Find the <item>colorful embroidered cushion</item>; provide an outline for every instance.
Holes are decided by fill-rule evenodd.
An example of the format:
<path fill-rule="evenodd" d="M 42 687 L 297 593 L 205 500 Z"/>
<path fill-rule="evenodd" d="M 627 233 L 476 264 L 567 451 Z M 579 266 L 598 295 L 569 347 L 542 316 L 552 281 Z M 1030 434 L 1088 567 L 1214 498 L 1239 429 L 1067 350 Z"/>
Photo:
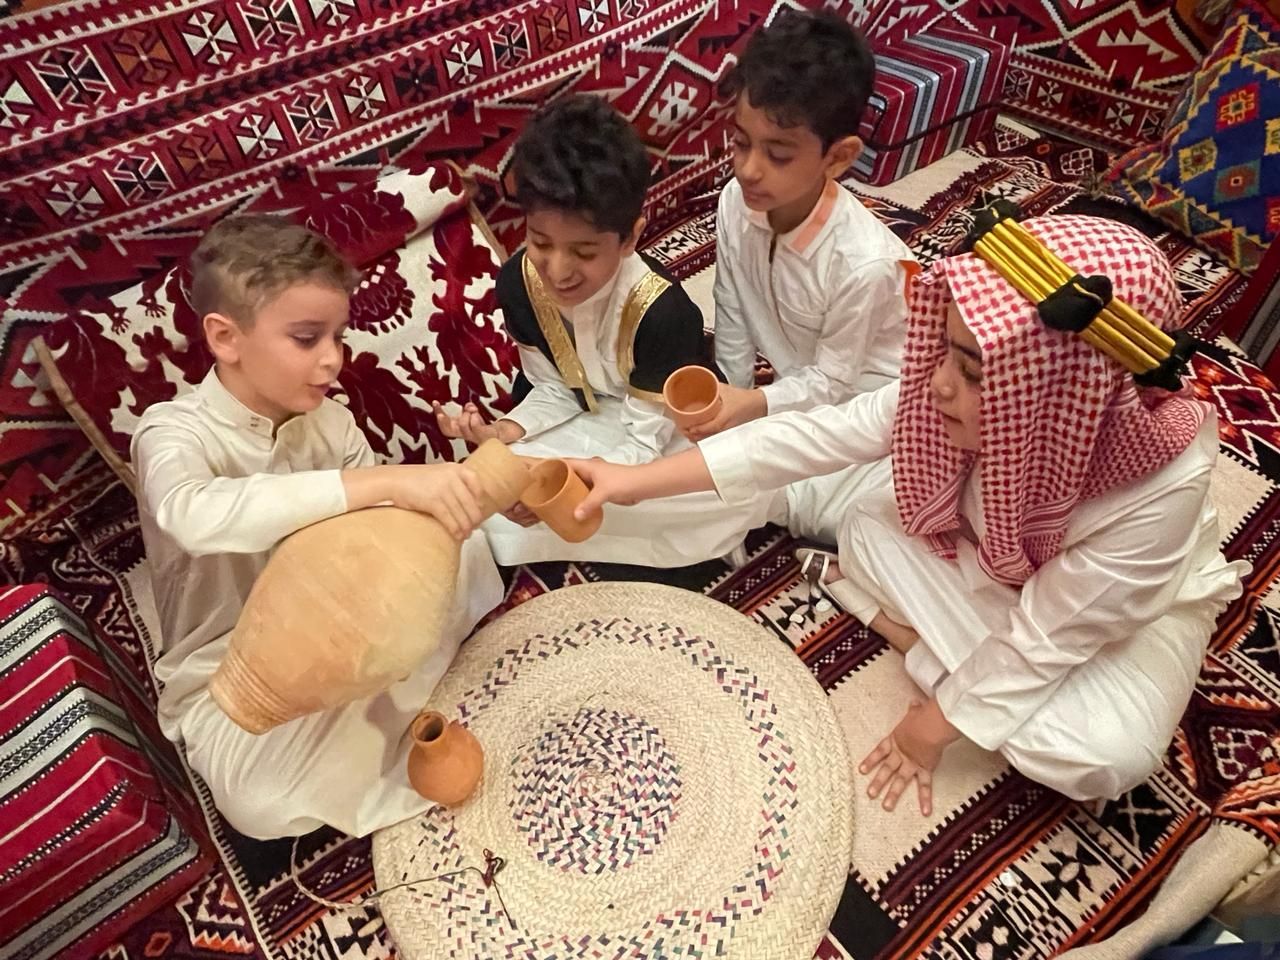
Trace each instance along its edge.
<path fill-rule="evenodd" d="M 1165 137 L 1158 143 L 1131 151 L 1117 161 L 1110 174 L 1121 193 L 1239 270 L 1251 274 L 1280 230 L 1280 20 L 1265 6 L 1252 0 L 1242 0 L 1215 46 L 1173 110 Z"/>
<path fill-rule="evenodd" d="M 431 402 L 473 402 L 492 415 L 507 409 L 516 353 L 497 312 L 494 283 L 501 261 L 481 220 L 471 217 L 463 178 L 452 165 L 435 164 L 416 171 L 391 168 L 375 180 L 329 193 L 322 190 L 267 190 L 238 210 L 282 212 L 329 236 L 365 274 L 352 299 L 346 358 L 337 398 L 349 406 L 379 457 L 392 462 L 452 459 L 465 453 L 463 444 L 442 437 L 431 414 Z M 203 342 L 200 320 L 188 304 L 189 272 L 184 256 L 177 264 L 112 297 L 100 310 L 79 313 L 50 327 L 38 348 L 44 368 L 61 400 L 97 448 L 128 483 L 133 481 L 126 461 L 131 433 L 145 407 L 171 398 L 201 381 L 213 361 Z M 174 240 L 193 249 L 201 231 Z"/>
<path fill-rule="evenodd" d="M 965 30 L 937 27 L 900 40 L 876 52 L 877 78 L 860 131 L 865 147 L 852 168 L 855 176 L 866 182 L 883 186 L 985 136 L 994 127 L 1009 60 L 1009 46 L 1003 40 Z"/>
<path fill-rule="evenodd" d="M 946 0 L 942 2 L 904 2 L 900 0 L 841 0 L 838 7 L 866 10 L 862 24 L 874 45 L 892 48 L 902 40 L 944 24 L 987 36 L 1011 36 L 1012 50 L 1000 111 L 1082 142 L 1122 151 L 1156 140 L 1183 84 L 1198 68 L 1219 30 L 1203 22 L 1195 9 L 1195 0 L 1000 0 Z"/>

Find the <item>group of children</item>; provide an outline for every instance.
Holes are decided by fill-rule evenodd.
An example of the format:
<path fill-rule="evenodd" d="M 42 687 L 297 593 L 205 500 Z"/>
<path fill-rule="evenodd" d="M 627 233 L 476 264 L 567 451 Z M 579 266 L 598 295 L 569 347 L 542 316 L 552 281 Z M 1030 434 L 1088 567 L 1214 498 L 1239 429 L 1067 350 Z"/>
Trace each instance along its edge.
<path fill-rule="evenodd" d="M 701 313 L 671 276 L 637 249 L 650 166 L 636 132 L 602 99 L 576 95 L 547 106 L 524 129 L 513 155 L 515 196 L 527 216 L 527 244 L 502 267 L 496 293 L 521 363 L 511 412 L 491 423 L 474 406 L 433 410 L 442 431 L 473 444 L 495 437 L 524 455 L 568 457 L 593 489 L 581 511 L 604 510 L 600 532 L 581 544 L 564 543 L 520 507 L 480 524 L 478 482 L 464 464 L 378 466 L 347 409 L 325 396 L 341 369 L 348 296 L 358 277 L 321 237 L 272 217 L 233 217 L 214 226 L 193 255 L 192 297 L 216 364 L 195 392 L 146 411 L 133 438 L 143 530 L 162 622 L 160 720 L 238 831 L 257 837 L 293 836 L 324 824 L 361 836 L 427 807 L 406 781 L 404 732 L 470 630 L 503 596 L 496 563 L 585 558 L 673 567 L 736 552 L 748 531 L 771 520 L 839 551 L 801 550 L 802 571 L 837 603 L 899 648 L 922 696 L 862 763 L 870 794 L 891 808 L 913 783 L 927 814 L 932 773 L 948 743 L 963 737 L 1003 754 L 1017 770 L 1074 798 L 1114 798 L 1157 768 L 1189 698 L 1216 615 L 1238 594 L 1242 565 L 1223 560 L 1207 482 L 1217 447 L 1214 411 L 1181 390 L 1151 386 L 1076 334 L 1047 328 L 1034 301 L 974 253 L 942 260 L 921 277 L 909 249 L 837 183 L 862 149 L 857 133 L 875 72 L 864 38 L 833 14 L 787 12 L 754 36 L 724 83 L 733 98 L 733 177 L 718 208 L 714 354 L 706 350 Z M 207 692 L 249 589 L 278 541 L 306 524 L 387 501 L 437 517 L 465 547 L 444 648 L 410 677 L 371 699 L 293 721 L 256 738 L 234 726 Z M 1179 298 L 1166 260 L 1140 233 L 1105 221 L 1063 217 L 1028 222 L 1029 233 L 1079 273 L 1109 276 L 1116 296 L 1159 327 L 1177 326 Z M 684 435 L 664 413 L 661 391 L 668 374 L 691 363 L 713 368 L 722 381 L 720 414 Z M 772 363 L 774 382 L 755 386 L 756 354 Z"/>

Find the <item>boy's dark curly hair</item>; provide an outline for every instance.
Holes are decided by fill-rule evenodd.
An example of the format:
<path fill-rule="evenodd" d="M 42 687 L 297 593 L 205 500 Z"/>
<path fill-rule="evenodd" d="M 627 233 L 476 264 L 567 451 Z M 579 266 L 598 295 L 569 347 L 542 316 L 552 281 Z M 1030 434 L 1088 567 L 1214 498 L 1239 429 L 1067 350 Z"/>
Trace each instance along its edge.
<path fill-rule="evenodd" d="M 821 139 L 824 151 L 841 138 L 857 134 L 875 79 L 876 69 L 873 54 L 863 34 L 834 13 L 787 10 L 781 13 L 771 25 L 753 34 L 742 56 L 721 84 L 721 94 L 733 98 L 745 92 L 752 107 L 764 110 L 773 122 L 784 127 L 805 126 Z"/>
<path fill-rule="evenodd" d="M 581 94 L 563 98 L 543 108 L 529 121 L 516 142 L 513 159 L 515 201 L 527 212 L 549 208 L 579 215 L 600 230 L 628 237 L 640 217 L 650 178 L 649 160 L 637 133 L 617 110 L 597 96 Z"/>

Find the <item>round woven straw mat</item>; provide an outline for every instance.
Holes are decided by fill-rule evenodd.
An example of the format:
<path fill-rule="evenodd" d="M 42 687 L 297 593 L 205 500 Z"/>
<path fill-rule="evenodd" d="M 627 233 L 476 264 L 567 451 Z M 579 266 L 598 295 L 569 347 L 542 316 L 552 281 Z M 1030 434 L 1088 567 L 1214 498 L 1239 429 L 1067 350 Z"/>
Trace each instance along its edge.
<path fill-rule="evenodd" d="M 468 640 L 429 705 L 467 724 L 486 750 L 484 777 L 475 795 L 453 811 L 439 807 L 374 835 L 373 856 L 383 915 L 403 959 L 426 960 L 725 957 L 746 960 L 810 960 L 833 915 L 847 876 L 852 833 L 850 763 L 829 699 L 786 644 L 728 607 L 691 592 L 649 584 L 609 583 L 563 588 L 525 603 Z M 486 849 L 506 861 L 490 887 L 481 878 Z M 395 884 L 435 877 L 396 891 Z"/>

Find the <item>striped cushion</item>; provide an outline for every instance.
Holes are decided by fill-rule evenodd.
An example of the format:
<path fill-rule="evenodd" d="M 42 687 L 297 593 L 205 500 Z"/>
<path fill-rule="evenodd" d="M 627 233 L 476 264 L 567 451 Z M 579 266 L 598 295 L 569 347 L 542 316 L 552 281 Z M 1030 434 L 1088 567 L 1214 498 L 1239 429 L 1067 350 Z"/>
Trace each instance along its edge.
<path fill-rule="evenodd" d="M 885 185 L 956 150 L 976 142 L 993 128 L 1009 61 L 1009 47 L 1002 40 L 940 25 L 897 42 L 891 48 L 876 52 L 877 78 L 860 131 L 865 147 L 852 169 L 856 178 L 875 185 Z"/>
<path fill-rule="evenodd" d="M 0 956 L 14 960 L 60 956 L 69 945 L 86 954 L 110 941 L 127 927 L 191 886 L 212 864 L 192 835 L 197 831 L 181 796 L 173 803 L 182 769 L 167 744 L 139 737 L 137 725 L 121 703 L 138 702 L 138 692 L 121 685 L 104 660 L 105 649 L 71 608 L 46 586 L 11 587 L 0 594 L 0 890 Z"/>

